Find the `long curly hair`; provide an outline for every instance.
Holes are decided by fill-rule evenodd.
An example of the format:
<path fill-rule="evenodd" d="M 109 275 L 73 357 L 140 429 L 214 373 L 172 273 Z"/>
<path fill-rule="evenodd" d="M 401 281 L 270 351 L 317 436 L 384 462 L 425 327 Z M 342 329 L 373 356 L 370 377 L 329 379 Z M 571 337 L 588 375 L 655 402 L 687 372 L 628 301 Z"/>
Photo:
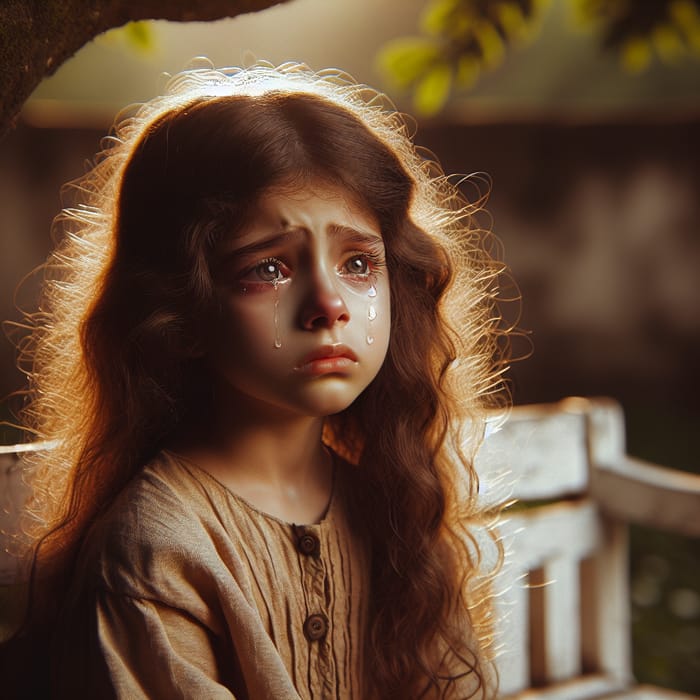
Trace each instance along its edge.
<path fill-rule="evenodd" d="M 200 357 L 195 322 L 214 303 L 210 262 L 218 241 L 239 227 L 259 193 L 274 185 L 298 186 L 319 180 L 339 187 L 377 216 L 386 248 L 391 291 L 391 333 L 388 355 L 377 377 L 348 409 L 325 420 L 324 441 L 356 467 L 358 490 L 353 495 L 371 537 L 371 617 L 365 652 L 372 658 L 367 698 L 490 697 L 495 693 L 489 648 L 491 636 L 489 584 L 500 555 L 489 512 L 480 505 L 473 456 L 482 435 L 485 410 L 508 403 L 502 384 L 505 338 L 497 306 L 500 265 L 488 252 L 492 239 L 474 223 L 482 202 L 468 203 L 435 162 L 414 147 L 406 123 L 386 99 L 336 72 L 313 73 L 303 65 L 257 65 L 244 69 L 193 68 L 171 79 L 165 96 L 152 100 L 116 127 L 91 171 L 72 188 L 78 202 L 56 220 L 63 237 L 47 264 L 41 311 L 33 317 L 34 332 L 22 351 L 31 361 L 31 399 L 22 416 L 36 438 L 53 441 L 53 448 L 37 456 L 32 471 L 33 499 L 26 527 L 35 553 L 31 618 L 44 621 L 63 590 L 87 527 L 108 507 L 125 483 L 184 426 L 208 418 L 210 381 Z"/>

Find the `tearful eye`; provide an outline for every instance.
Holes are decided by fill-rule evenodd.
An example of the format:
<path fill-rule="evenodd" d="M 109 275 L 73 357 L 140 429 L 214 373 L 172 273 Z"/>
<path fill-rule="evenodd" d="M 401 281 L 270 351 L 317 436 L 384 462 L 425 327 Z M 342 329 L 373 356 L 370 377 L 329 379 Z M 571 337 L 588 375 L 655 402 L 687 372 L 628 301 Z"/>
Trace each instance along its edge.
<path fill-rule="evenodd" d="M 267 282 L 270 282 L 281 279 L 282 275 L 279 262 L 269 260 L 261 263 L 255 268 L 255 272 L 260 279 Z"/>
<path fill-rule="evenodd" d="M 352 274 L 363 275 L 367 275 L 370 271 L 370 267 L 368 262 L 363 256 L 356 256 L 351 258 L 345 263 L 345 267 L 348 272 Z"/>

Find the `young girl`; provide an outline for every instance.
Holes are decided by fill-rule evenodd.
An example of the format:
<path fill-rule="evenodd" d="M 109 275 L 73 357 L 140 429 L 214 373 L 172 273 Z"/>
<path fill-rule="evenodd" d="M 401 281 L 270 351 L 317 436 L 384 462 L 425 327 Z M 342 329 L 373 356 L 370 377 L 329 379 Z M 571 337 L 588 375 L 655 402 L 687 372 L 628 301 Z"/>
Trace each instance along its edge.
<path fill-rule="evenodd" d="M 433 163 L 416 153 L 401 119 L 378 95 L 335 74 L 314 74 L 304 67 L 258 65 L 247 69 L 192 69 L 172 79 L 166 95 L 147 104 L 118 128 L 92 171 L 77 185 L 79 204 L 63 213 L 64 238 L 48 263 L 44 299 L 34 335 L 32 396 L 26 416 L 38 436 L 54 443 L 34 466 L 34 572 L 27 630 L 51 627 L 52 693 L 57 697 L 294 699 L 298 698 L 493 698 L 495 678 L 490 666 L 489 579 L 483 548 L 491 549 L 487 514 L 480 511 L 472 459 L 482 433 L 485 410 L 498 402 L 498 319 L 494 305 L 498 267 L 485 251 L 470 208 Z"/>

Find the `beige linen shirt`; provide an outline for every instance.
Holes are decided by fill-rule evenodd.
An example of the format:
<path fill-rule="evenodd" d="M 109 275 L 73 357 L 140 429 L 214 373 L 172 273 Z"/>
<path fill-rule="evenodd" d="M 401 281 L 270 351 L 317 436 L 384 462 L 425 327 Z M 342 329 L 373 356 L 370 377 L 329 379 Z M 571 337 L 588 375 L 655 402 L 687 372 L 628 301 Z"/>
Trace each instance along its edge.
<path fill-rule="evenodd" d="M 54 674 L 58 697 L 107 698 L 280 700 L 362 698 L 362 648 L 367 614 L 368 552 L 351 519 L 343 496 L 352 467 L 336 459 L 333 494 L 326 516 L 318 523 L 298 528 L 257 510 L 199 468 L 165 451 L 141 472 L 89 534 L 75 578 L 76 583 L 55 648 Z"/>

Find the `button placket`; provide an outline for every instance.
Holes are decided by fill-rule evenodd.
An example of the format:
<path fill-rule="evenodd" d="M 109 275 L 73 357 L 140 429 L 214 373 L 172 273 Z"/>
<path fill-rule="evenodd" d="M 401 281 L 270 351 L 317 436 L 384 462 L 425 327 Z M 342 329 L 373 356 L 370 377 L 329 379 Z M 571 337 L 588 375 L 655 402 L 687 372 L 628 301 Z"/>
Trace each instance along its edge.
<path fill-rule="evenodd" d="M 297 550 L 299 553 L 302 572 L 302 584 L 310 614 L 315 613 L 324 613 L 326 608 L 325 591 L 325 582 L 326 572 L 321 556 L 321 546 L 319 536 L 309 528 L 305 528 L 298 526 L 293 526 Z"/>
<path fill-rule="evenodd" d="M 335 683 L 335 672 L 331 642 L 332 632 L 330 624 L 326 587 L 327 572 L 322 557 L 320 536 L 310 528 L 292 526 L 302 574 L 302 583 L 308 614 L 303 623 L 303 632 L 310 645 L 309 652 L 310 668 L 315 670 L 312 674 L 314 678 L 313 685 L 321 698 L 332 697 L 331 691 Z"/>

